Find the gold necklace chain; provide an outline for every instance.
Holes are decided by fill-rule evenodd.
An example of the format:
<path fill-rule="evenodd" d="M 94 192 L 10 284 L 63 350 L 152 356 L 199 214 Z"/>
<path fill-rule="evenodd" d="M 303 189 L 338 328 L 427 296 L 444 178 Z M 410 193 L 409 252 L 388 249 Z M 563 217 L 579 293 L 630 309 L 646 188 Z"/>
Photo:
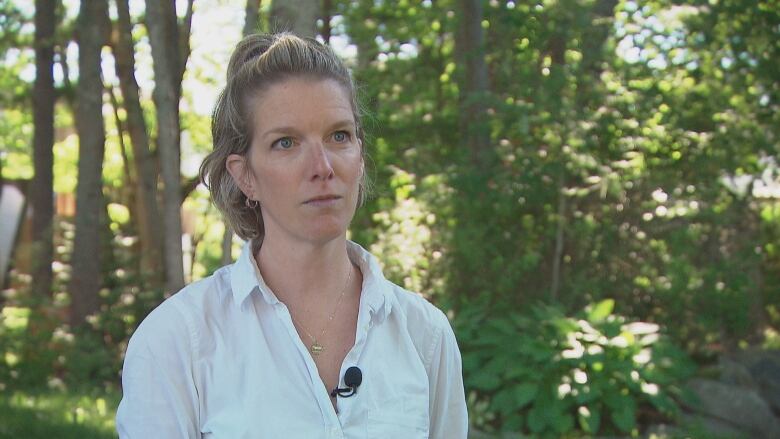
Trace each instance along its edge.
<path fill-rule="evenodd" d="M 351 262 L 350 264 L 347 279 L 344 287 L 333 311 L 329 317 L 320 335 L 320 339 L 322 339 L 329 328 L 330 323 L 334 318 L 337 311 L 343 299 L 351 278 L 352 269 Z M 290 313 L 292 318 L 301 328 L 312 341 L 312 344 L 308 347 L 313 356 L 317 356 L 325 351 L 325 347 L 318 343 L 316 338 Z"/>

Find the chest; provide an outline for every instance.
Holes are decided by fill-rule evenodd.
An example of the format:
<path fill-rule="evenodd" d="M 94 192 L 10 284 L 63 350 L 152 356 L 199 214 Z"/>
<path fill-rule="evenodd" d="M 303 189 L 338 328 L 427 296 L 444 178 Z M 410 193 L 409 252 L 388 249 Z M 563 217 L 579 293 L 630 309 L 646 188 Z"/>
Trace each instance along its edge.
<path fill-rule="evenodd" d="M 319 377 L 328 394 L 340 384 L 342 364 L 350 351 L 355 346 L 357 326 L 357 306 L 355 306 L 354 314 L 350 312 L 345 314 L 334 326 L 333 330 L 317 340 L 318 345 L 316 349 L 312 348 L 313 342 L 307 334 L 299 329 L 298 334 L 316 366 Z M 336 397 L 331 397 L 331 403 L 336 411 L 338 410 Z"/>
<path fill-rule="evenodd" d="M 400 438 L 411 439 L 428 437 L 429 420 L 429 381 L 419 354 L 401 328 L 391 322 L 372 327 L 356 323 L 359 318 L 333 332 L 334 339 L 345 337 L 342 341 L 328 346 L 315 362 L 300 340 L 292 342 L 299 335 L 291 323 L 287 327 L 283 319 L 269 319 L 262 320 L 257 331 L 242 335 L 243 340 L 240 347 L 224 352 L 218 349 L 198 363 L 196 380 L 200 402 L 200 424 L 205 437 L 283 437 Z M 340 382 L 339 370 L 358 365 L 363 375 L 363 381 L 353 397 L 337 399 L 338 412 L 328 392 Z"/>

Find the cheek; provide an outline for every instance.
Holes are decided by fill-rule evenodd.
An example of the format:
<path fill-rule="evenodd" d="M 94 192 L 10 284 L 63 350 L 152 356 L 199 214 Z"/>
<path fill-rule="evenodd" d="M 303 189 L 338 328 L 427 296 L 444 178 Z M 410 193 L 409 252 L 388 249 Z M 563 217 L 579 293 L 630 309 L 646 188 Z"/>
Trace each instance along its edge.
<path fill-rule="evenodd" d="M 261 180 L 267 184 L 269 191 L 276 191 L 283 190 L 289 186 L 289 182 L 294 181 L 294 170 L 288 170 L 281 172 L 278 170 L 268 171 L 265 175 L 264 174 Z"/>
<path fill-rule="evenodd" d="M 351 153 L 345 162 L 347 175 L 350 181 L 358 180 L 359 181 L 362 176 L 363 170 L 363 163 L 362 158 L 359 151 Z"/>
<path fill-rule="evenodd" d="M 256 176 L 256 180 L 259 192 L 267 201 L 272 201 L 275 199 L 281 199 L 285 198 L 284 194 L 288 188 L 295 187 L 294 183 L 295 175 L 291 172 L 280 172 L 281 167 L 268 167 L 264 169 L 258 169 Z"/>

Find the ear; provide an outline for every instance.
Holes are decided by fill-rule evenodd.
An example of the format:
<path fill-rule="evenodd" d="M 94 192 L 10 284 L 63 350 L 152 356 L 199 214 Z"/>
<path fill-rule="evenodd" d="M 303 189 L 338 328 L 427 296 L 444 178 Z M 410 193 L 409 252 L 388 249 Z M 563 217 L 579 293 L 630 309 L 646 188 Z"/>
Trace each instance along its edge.
<path fill-rule="evenodd" d="M 255 199 L 254 180 L 250 171 L 247 157 L 237 154 L 230 154 L 226 161 L 226 168 L 241 191 L 250 199 Z"/>

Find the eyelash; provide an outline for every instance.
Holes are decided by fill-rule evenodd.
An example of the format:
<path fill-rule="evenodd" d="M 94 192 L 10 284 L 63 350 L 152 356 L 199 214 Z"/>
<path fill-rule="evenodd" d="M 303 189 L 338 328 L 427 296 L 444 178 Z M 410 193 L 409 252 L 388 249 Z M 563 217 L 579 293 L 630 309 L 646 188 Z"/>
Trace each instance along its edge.
<path fill-rule="evenodd" d="M 286 150 L 292 148 L 296 142 L 290 137 L 282 137 L 272 142 L 271 147 L 273 149 L 279 149 Z M 340 142 L 337 141 L 337 143 L 345 143 L 351 141 L 353 136 L 350 131 L 344 130 L 340 130 L 335 132 L 331 135 L 332 139 L 336 134 L 343 133 L 346 137 L 344 141 Z M 286 148 L 281 147 L 280 142 L 285 140 L 289 140 L 294 143 L 290 147 Z"/>
<path fill-rule="evenodd" d="M 283 137 L 276 140 L 271 144 L 271 148 L 274 149 L 279 149 L 286 150 L 284 149 L 289 149 L 293 146 L 290 146 L 290 148 L 282 148 L 278 145 L 284 140 L 288 140 L 292 142 L 294 147 L 294 143 L 295 143 L 291 137 Z"/>
<path fill-rule="evenodd" d="M 346 136 L 346 140 L 345 138 L 344 142 L 338 142 L 340 143 L 344 143 L 350 141 L 352 138 L 352 134 L 348 131 L 344 130 L 341 130 L 334 132 L 332 137 L 336 135 L 337 134 L 342 133 Z"/>

